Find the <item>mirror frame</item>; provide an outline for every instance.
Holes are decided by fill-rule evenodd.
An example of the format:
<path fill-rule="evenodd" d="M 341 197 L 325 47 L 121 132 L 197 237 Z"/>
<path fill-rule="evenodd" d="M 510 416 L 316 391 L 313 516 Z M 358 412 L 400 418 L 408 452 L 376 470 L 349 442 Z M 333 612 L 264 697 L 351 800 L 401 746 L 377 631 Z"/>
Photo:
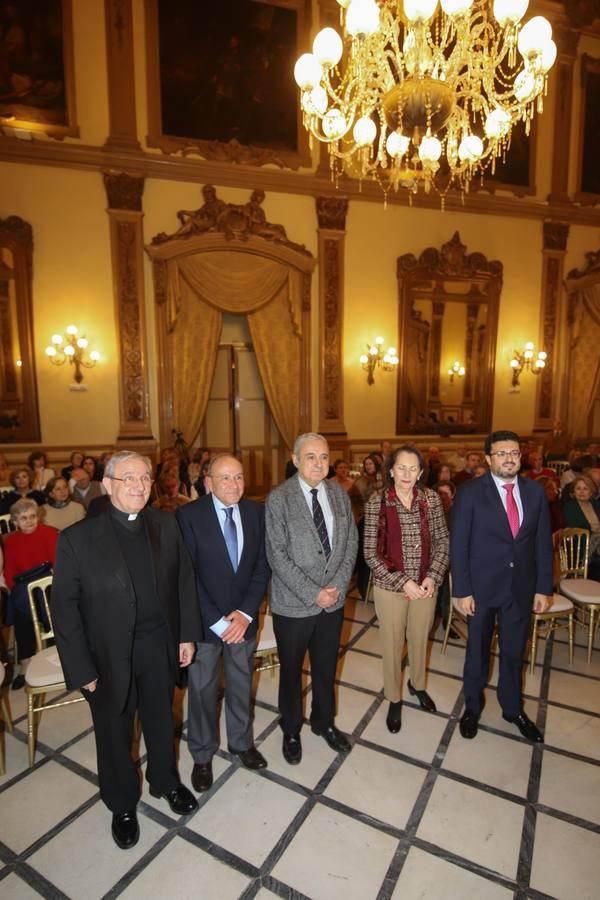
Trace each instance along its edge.
<path fill-rule="evenodd" d="M 480 252 L 467 253 L 457 230 L 450 241 L 442 245 L 441 250 L 431 246 L 424 250 L 417 259 L 414 254 L 405 254 L 397 258 L 397 276 L 399 303 L 398 374 L 396 434 L 436 434 L 441 436 L 455 434 L 487 433 L 491 429 L 492 418 L 497 331 L 500 297 L 503 280 L 503 265 L 499 260 L 490 261 Z M 482 356 L 482 364 L 488 379 L 481 394 L 480 408 L 476 422 L 467 424 L 444 422 L 421 424 L 410 424 L 407 383 L 407 369 L 408 345 L 414 298 L 411 292 L 420 282 L 435 281 L 469 283 L 473 286 L 485 285 L 487 300 L 486 335 Z M 431 350 L 436 365 L 440 367 L 440 359 L 435 360 L 435 347 Z"/>
<path fill-rule="evenodd" d="M 1 338 L 6 352 L 10 352 L 10 335 L 13 328 L 17 331 L 22 364 L 17 371 L 18 384 L 16 392 L 2 392 L 0 386 L 0 416 L 16 416 L 19 424 L 12 427 L 0 425 L 0 444 L 27 443 L 36 443 L 41 440 L 33 332 L 32 287 L 33 233 L 31 225 L 16 215 L 0 220 L 0 247 L 10 250 L 13 257 L 17 315 L 17 321 L 6 323 L 8 327 L 3 327 Z"/>

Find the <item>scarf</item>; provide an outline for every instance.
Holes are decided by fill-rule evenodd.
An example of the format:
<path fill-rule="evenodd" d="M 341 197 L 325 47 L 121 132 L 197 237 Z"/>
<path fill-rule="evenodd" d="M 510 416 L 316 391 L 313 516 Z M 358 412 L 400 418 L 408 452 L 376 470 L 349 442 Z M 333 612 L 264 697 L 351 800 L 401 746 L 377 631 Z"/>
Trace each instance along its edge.
<path fill-rule="evenodd" d="M 400 502 L 398 498 L 394 487 L 390 487 L 382 496 L 380 509 L 377 542 L 377 555 L 390 572 L 404 572 L 404 565 L 400 519 L 396 504 Z M 413 504 L 416 497 L 419 507 L 421 548 L 419 578 L 419 584 L 426 577 L 431 558 L 431 540 L 428 507 L 425 495 L 417 490 L 416 485 L 413 489 Z"/>

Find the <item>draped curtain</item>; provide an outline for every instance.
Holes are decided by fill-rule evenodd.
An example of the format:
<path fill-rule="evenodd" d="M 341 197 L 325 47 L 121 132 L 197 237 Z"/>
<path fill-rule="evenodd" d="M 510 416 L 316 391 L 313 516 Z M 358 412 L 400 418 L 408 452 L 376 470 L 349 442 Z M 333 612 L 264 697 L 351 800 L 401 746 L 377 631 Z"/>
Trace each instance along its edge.
<path fill-rule="evenodd" d="M 570 427 L 574 434 L 582 436 L 587 434 L 587 425 L 592 406 L 600 388 L 600 358 L 597 350 L 600 345 L 600 283 L 581 290 L 578 294 L 573 334 L 572 374 L 570 394 L 573 399 L 573 417 Z"/>
<path fill-rule="evenodd" d="M 231 251 L 209 251 L 171 260 L 167 267 L 168 328 L 173 364 L 173 420 L 190 440 L 197 434 L 205 415 L 216 361 L 223 312 L 247 316 L 259 370 L 271 413 L 286 445 L 291 448 L 299 429 L 301 338 L 301 301 L 302 275 L 296 269 L 251 253 Z"/>

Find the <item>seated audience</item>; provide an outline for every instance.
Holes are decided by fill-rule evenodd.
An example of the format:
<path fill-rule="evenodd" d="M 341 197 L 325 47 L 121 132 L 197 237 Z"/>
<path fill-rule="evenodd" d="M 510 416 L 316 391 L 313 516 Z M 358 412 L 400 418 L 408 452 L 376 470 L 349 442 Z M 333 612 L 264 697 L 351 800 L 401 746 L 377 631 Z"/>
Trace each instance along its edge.
<path fill-rule="evenodd" d="M 100 467 L 98 461 L 94 456 L 88 455 L 83 458 L 81 466 L 88 474 L 91 481 L 101 481 Z"/>
<path fill-rule="evenodd" d="M 190 499 L 196 500 L 210 492 L 208 477 L 210 465 L 210 459 L 202 462 L 196 462 L 192 461 L 188 466 L 188 474 L 190 481 Z"/>
<path fill-rule="evenodd" d="M 346 461 L 342 459 L 335 460 L 334 467 L 334 472 L 333 481 L 337 482 L 343 489 L 350 492 L 355 481 L 349 476 L 350 466 Z"/>
<path fill-rule="evenodd" d="M 537 479 L 544 488 L 549 506 L 551 524 L 551 528 L 553 533 L 558 530 L 565 527 L 566 525 L 563 509 L 559 496 L 559 491 L 555 477 L 542 477 Z"/>
<path fill-rule="evenodd" d="M 452 481 L 454 473 L 453 469 L 449 464 L 445 463 L 441 463 L 437 470 L 438 482 L 445 482 Z M 433 486 L 435 490 L 435 483 Z"/>
<path fill-rule="evenodd" d="M 60 531 L 85 518 L 86 512 L 83 505 L 71 499 L 69 492 L 68 481 L 62 476 L 51 478 L 46 487 L 47 502 L 43 507 L 45 524 L 55 528 Z"/>
<path fill-rule="evenodd" d="M 356 500 L 359 506 L 363 507 L 373 493 L 379 493 L 382 488 L 382 481 L 381 470 L 374 456 L 370 454 L 363 459 L 363 472 L 354 480 L 350 494 L 352 501 Z"/>
<path fill-rule="evenodd" d="M 41 506 L 45 503 L 46 498 L 43 492 L 32 488 L 33 474 L 29 468 L 24 465 L 13 470 L 10 475 L 10 482 L 13 487 L 12 491 L 3 494 L 0 499 L 0 514 L 7 514 L 14 503 L 21 499 L 31 499 Z"/>
<path fill-rule="evenodd" d="M 105 489 L 99 481 L 92 481 L 89 472 L 82 468 L 75 468 L 72 472 L 72 480 L 74 484 L 72 491 L 72 498 L 84 506 L 87 511 L 91 501 L 105 493 Z"/>
<path fill-rule="evenodd" d="M 524 476 L 536 480 L 540 478 L 557 478 L 556 472 L 552 469 L 543 465 L 543 455 L 539 450 L 530 451 L 528 458 L 529 462 L 529 468 L 524 474 Z"/>
<path fill-rule="evenodd" d="M 182 459 L 178 450 L 174 447 L 167 447 L 162 450 L 160 456 L 161 460 L 156 470 L 156 480 L 158 480 L 162 474 L 177 474 L 179 481 L 179 493 L 189 496 L 190 490 L 190 485 L 186 462 Z"/>
<path fill-rule="evenodd" d="M 37 451 L 30 454 L 27 461 L 28 466 L 33 473 L 32 486 L 34 490 L 44 491 L 48 482 L 55 476 L 55 471 L 47 466 L 47 458 L 45 453 L 41 451 Z"/>
<path fill-rule="evenodd" d="M 54 566 L 58 534 L 58 530 L 41 523 L 40 518 L 42 514 L 40 506 L 33 499 L 20 499 L 13 504 L 10 510 L 11 519 L 15 523 L 17 530 L 6 537 L 4 542 L 5 564 L 4 574 L 10 594 L 6 612 L 6 625 L 14 624 L 20 667 L 19 673 L 13 681 L 12 688 L 16 690 L 23 686 L 26 666 L 36 648 L 35 637 L 26 588 L 27 581 L 41 576 L 34 572 L 28 579 L 26 574 L 47 562 Z"/>
<path fill-rule="evenodd" d="M 474 477 L 474 469 L 481 461 L 481 457 L 480 453 L 473 451 L 469 451 L 466 456 L 465 467 L 460 471 L 456 472 L 453 479 L 455 486 L 458 487 L 466 481 Z"/>
<path fill-rule="evenodd" d="M 156 484 L 158 497 L 152 504 L 153 508 L 162 510 L 168 512 L 174 513 L 179 506 L 184 505 L 191 502 L 190 498 L 179 492 L 179 487 L 180 483 L 177 474 L 171 474 L 167 473 L 161 475 Z"/>
<path fill-rule="evenodd" d="M 473 471 L 473 477 L 476 478 L 480 477 L 488 472 L 488 468 L 486 464 L 479 462 L 475 467 Z"/>
<path fill-rule="evenodd" d="M 73 451 L 70 456 L 70 464 L 61 470 L 61 475 L 70 481 L 73 469 L 81 467 L 84 456 L 81 451 Z"/>
<path fill-rule="evenodd" d="M 561 499 L 563 503 L 570 499 L 574 485 L 575 479 L 584 473 L 588 469 L 594 465 L 595 459 L 591 455 L 579 453 L 570 463 L 570 468 L 564 471 L 560 479 L 561 495 Z"/>
<path fill-rule="evenodd" d="M 577 475 L 573 483 L 573 495 L 564 505 L 563 510 L 567 527 L 587 528 L 590 532 L 589 559 L 594 568 L 600 563 L 600 501 L 595 495 L 595 486 L 592 480 L 586 475 Z"/>

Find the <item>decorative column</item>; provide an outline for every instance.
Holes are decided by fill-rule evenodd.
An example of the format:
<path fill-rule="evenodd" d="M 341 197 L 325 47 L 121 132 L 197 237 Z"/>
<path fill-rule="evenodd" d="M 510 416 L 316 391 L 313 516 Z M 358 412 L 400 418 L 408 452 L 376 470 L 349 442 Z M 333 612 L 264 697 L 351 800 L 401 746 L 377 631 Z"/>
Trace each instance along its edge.
<path fill-rule="evenodd" d="M 108 201 L 108 214 L 110 222 L 111 249 L 116 325 L 119 343 L 119 391 L 120 423 L 117 441 L 130 445 L 134 442 L 154 442 L 150 422 L 144 300 L 142 206 L 144 178 L 122 173 L 108 172 L 103 175 Z"/>
<path fill-rule="evenodd" d="M 318 219 L 319 269 L 319 340 L 320 362 L 319 397 L 319 432 L 325 435 L 346 435 L 344 422 L 342 353 L 344 290 L 344 253 L 346 216 L 348 208 L 348 199 L 343 197 L 317 197 L 316 205 Z"/>
<path fill-rule="evenodd" d="M 547 221 L 543 223 L 543 263 L 541 309 L 540 314 L 540 345 L 548 354 L 545 366 L 538 378 L 536 404 L 535 428 L 546 430 L 551 428 L 553 420 L 562 418 L 563 408 L 566 401 L 565 386 L 564 382 L 568 349 L 567 344 L 567 297 L 563 285 L 563 269 L 569 231 L 569 225 L 561 222 Z"/>
<path fill-rule="evenodd" d="M 135 153 L 142 150 L 137 136 L 134 66 L 132 0 L 105 0 L 105 12 L 108 88 L 109 123 L 110 133 L 104 145 L 105 149 Z"/>
<path fill-rule="evenodd" d="M 573 83 L 579 33 L 571 28 L 557 27 L 554 31 L 554 37 L 558 50 L 556 65 L 556 107 L 554 117 L 554 134 L 553 139 L 551 192 L 548 198 L 550 202 L 569 202 L 569 187 L 568 183 L 570 142 L 572 111 Z"/>

